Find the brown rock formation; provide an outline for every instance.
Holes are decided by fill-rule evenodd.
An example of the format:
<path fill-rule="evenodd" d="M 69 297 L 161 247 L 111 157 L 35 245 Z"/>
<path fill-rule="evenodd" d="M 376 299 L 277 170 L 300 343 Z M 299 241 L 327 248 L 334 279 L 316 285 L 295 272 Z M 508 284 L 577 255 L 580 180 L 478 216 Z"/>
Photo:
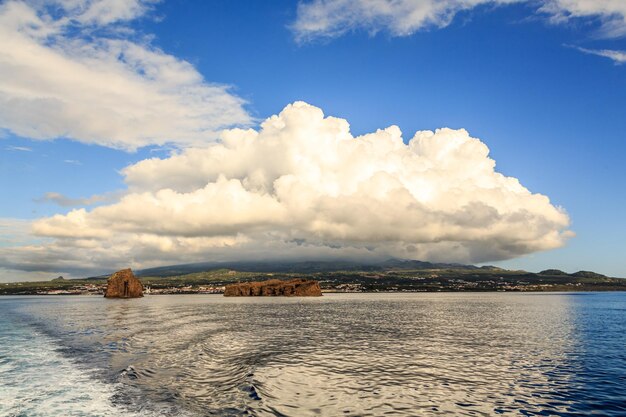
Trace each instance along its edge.
<path fill-rule="evenodd" d="M 134 275 L 131 269 L 125 269 L 116 272 L 107 280 L 107 288 L 104 296 L 108 298 L 134 298 L 143 297 L 143 285 Z"/>
<path fill-rule="evenodd" d="M 257 282 L 246 282 L 227 285 L 225 288 L 224 296 L 321 296 L 322 294 L 318 281 L 311 280 L 297 279 L 286 281 L 275 279 Z"/>

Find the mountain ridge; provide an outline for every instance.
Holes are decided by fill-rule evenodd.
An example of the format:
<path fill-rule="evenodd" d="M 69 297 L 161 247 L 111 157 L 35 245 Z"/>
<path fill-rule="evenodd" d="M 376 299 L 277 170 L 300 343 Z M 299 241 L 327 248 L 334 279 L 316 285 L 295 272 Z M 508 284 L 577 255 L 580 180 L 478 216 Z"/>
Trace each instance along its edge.
<path fill-rule="evenodd" d="M 525 274 L 541 276 L 558 276 L 580 278 L 608 278 L 608 276 L 594 272 L 583 270 L 571 273 L 556 269 L 547 269 L 536 273 L 523 270 L 512 270 L 490 265 L 477 266 L 469 264 L 453 263 L 442 263 L 396 258 L 391 258 L 381 261 L 353 261 L 347 260 L 325 261 L 314 260 L 296 261 L 214 261 L 168 265 L 138 270 L 134 274 L 139 277 L 173 277 L 219 270 L 229 270 L 254 273 L 300 273 L 307 274 L 344 271 L 349 272 L 379 272 L 388 271 L 455 270 L 467 272 L 475 271 L 479 272 L 508 273 Z M 107 277 L 111 274 L 104 274 L 81 279 L 102 279 Z"/>

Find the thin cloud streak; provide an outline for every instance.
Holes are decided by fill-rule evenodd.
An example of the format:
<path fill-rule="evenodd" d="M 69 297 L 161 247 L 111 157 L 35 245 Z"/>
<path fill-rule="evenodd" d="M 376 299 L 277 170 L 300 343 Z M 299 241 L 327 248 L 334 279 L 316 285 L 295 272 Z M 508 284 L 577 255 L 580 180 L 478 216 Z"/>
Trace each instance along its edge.
<path fill-rule="evenodd" d="M 107 193 L 94 195 L 90 197 L 80 198 L 71 198 L 56 192 L 47 192 L 42 197 L 35 199 L 36 202 L 41 203 L 52 203 L 64 207 L 93 206 L 91 205 L 99 204 L 112 203 L 117 201 L 127 192 L 123 191 L 116 191 Z"/>
<path fill-rule="evenodd" d="M 9 146 L 5 147 L 5 150 L 10 151 L 17 151 L 28 152 L 32 152 L 32 149 L 28 147 L 20 146 Z"/>
<path fill-rule="evenodd" d="M 572 47 L 579 51 L 587 54 L 599 56 L 608 58 L 612 60 L 616 64 L 622 64 L 626 63 L 626 51 L 613 50 L 605 49 L 590 49 L 579 47 Z"/>

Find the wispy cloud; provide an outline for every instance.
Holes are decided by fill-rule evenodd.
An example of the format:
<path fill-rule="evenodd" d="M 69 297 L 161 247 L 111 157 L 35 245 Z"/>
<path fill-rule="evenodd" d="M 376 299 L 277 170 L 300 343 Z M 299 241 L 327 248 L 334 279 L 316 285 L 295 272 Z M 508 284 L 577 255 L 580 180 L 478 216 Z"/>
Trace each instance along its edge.
<path fill-rule="evenodd" d="M 32 149 L 28 147 L 20 146 L 9 146 L 5 147 L 5 150 L 10 151 L 17 151 L 28 152 L 32 152 Z"/>
<path fill-rule="evenodd" d="M 116 191 L 107 193 L 94 195 L 89 197 L 75 198 L 71 198 L 56 192 L 48 192 L 41 197 L 33 200 L 40 203 L 53 203 L 63 207 L 90 206 L 101 203 L 114 203 L 126 193 L 123 191 Z"/>
<path fill-rule="evenodd" d="M 578 50 L 584 53 L 599 56 L 608 58 L 612 60 L 617 64 L 622 64 L 626 63 L 626 51 L 615 50 L 603 49 L 589 49 L 580 47 L 572 46 L 573 48 Z"/>
<path fill-rule="evenodd" d="M 516 3 L 528 4 L 530 9 L 539 14 L 547 16 L 551 22 L 559 24 L 575 19 L 589 18 L 597 20 L 600 25 L 600 36 L 615 37 L 626 35 L 626 0 L 546 0 L 539 2 L 532 0 L 474 0 L 468 1 L 446 0 L 311 0 L 299 4 L 296 20 L 292 26 L 297 40 L 303 42 L 318 38 L 333 38 L 354 30 L 362 29 L 370 33 L 385 31 L 394 36 L 408 36 L 422 29 L 447 27 L 458 13 L 474 9 L 481 6 L 498 6 Z"/>
<path fill-rule="evenodd" d="M 81 161 L 77 160 L 68 159 L 64 160 L 64 164 L 65 163 L 73 165 L 83 165 Z"/>
<path fill-rule="evenodd" d="M 542 5 L 538 10 L 539 12 L 547 15 L 553 23 L 560 24 L 576 19 L 593 19 L 599 26 L 599 30 L 595 31 L 598 37 L 611 38 L 621 37 L 626 35 L 626 1 L 622 0 L 542 0 Z M 538 3 L 533 0 L 525 0 L 528 4 Z"/>
<path fill-rule="evenodd" d="M 142 146 L 172 144 L 179 146 L 198 145 L 214 141 L 223 128 L 250 124 L 251 119 L 244 107 L 244 101 L 233 93 L 229 86 L 210 83 L 188 62 L 171 55 L 152 45 L 150 36 L 135 31 L 131 25 L 132 20 L 145 16 L 152 8 L 154 0 L 83 0 L 79 1 L 39 0 L 23 1 L 9 0 L 0 4 L 0 121 L 0 127 L 20 136 L 35 139 L 69 138 L 82 142 L 132 151 Z"/>

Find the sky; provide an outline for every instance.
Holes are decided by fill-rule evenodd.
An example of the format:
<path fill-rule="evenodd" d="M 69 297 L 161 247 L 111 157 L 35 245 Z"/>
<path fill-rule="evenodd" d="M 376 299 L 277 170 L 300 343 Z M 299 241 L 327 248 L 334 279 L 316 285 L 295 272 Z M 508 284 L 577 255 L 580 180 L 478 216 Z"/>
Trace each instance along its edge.
<path fill-rule="evenodd" d="M 97 275 L 124 267 L 141 268 L 189 262 L 255 259 L 376 259 L 399 258 L 495 265 L 532 271 L 555 268 L 567 271 L 589 270 L 625 278 L 626 168 L 622 161 L 626 148 L 626 3 L 621 0 L 399 0 L 317 0 L 256 2 L 242 1 L 138 0 L 0 1 L 0 282 Z"/>

